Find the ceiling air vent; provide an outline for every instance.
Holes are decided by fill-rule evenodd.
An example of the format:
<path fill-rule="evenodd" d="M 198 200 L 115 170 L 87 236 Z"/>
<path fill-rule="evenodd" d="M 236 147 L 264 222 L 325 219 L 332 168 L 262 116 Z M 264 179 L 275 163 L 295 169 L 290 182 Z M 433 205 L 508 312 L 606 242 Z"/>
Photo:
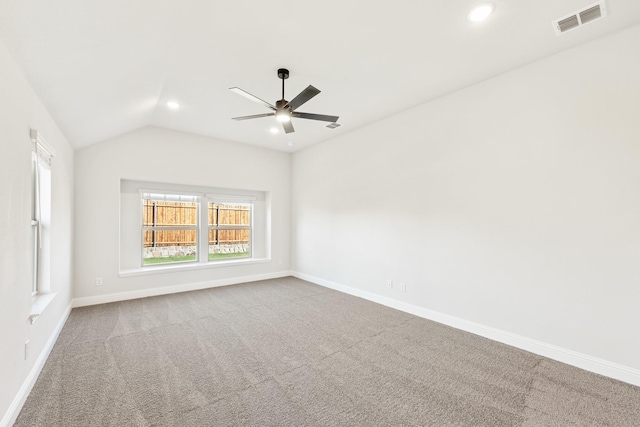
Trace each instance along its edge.
<path fill-rule="evenodd" d="M 580 11 L 579 17 L 580 15 L 580 21 L 584 24 L 594 20 L 602 17 L 602 13 L 600 5 L 597 5 L 592 7 L 581 12 Z"/>
<path fill-rule="evenodd" d="M 573 13 L 555 21 L 552 24 L 556 33 L 558 35 L 588 23 L 606 16 L 606 9 L 604 0 L 601 1 L 586 8 Z"/>
<path fill-rule="evenodd" d="M 581 24 L 578 20 L 578 16 L 577 15 L 573 15 L 569 17 L 561 20 L 557 22 L 557 27 L 560 33 L 564 32 L 577 27 Z"/>

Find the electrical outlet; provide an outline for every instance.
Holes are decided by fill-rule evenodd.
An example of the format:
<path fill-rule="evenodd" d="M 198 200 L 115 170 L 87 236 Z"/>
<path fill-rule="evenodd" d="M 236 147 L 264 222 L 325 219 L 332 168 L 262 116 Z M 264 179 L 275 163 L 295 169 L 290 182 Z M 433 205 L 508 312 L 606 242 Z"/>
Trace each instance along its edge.
<path fill-rule="evenodd" d="M 26 340 L 24 346 L 24 360 L 28 360 L 29 352 L 29 340 Z"/>
<path fill-rule="evenodd" d="M 400 291 L 402 292 L 406 292 L 406 283 L 402 282 L 399 285 Z"/>
<path fill-rule="evenodd" d="M 390 289 L 394 288 L 393 287 L 393 281 L 390 279 L 388 279 L 387 282 L 387 287 Z"/>
<path fill-rule="evenodd" d="M 102 286 L 103 284 L 103 278 L 101 277 L 97 277 L 95 281 L 95 285 L 98 286 Z"/>

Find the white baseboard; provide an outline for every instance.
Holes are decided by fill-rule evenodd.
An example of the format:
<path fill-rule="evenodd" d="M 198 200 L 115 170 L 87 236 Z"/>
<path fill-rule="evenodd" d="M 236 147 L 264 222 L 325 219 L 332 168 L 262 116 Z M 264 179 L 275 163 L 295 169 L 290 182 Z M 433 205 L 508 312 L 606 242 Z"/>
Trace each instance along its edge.
<path fill-rule="evenodd" d="M 237 284 L 263 280 L 285 277 L 293 275 L 291 271 L 285 270 L 285 271 L 255 275 L 238 277 L 177 285 L 123 292 L 114 293 L 89 297 L 74 298 L 73 303 L 73 307 L 80 307 L 114 302 L 169 294 L 210 288 Z"/>
<path fill-rule="evenodd" d="M 640 370 L 615 363 L 522 336 L 428 309 L 348 286 L 329 281 L 299 272 L 294 271 L 290 274 L 298 278 L 335 290 L 359 297 L 427 319 L 459 329 L 536 354 L 592 372 L 638 386 L 640 386 Z"/>
<path fill-rule="evenodd" d="M 0 427 L 11 427 L 16 420 L 20 412 L 51 352 L 59 335 L 67 320 L 72 309 L 72 302 L 68 306 L 58 322 L 53 332 L 49 338 L 28 375 L 5 414 L 0 423 Z"/>

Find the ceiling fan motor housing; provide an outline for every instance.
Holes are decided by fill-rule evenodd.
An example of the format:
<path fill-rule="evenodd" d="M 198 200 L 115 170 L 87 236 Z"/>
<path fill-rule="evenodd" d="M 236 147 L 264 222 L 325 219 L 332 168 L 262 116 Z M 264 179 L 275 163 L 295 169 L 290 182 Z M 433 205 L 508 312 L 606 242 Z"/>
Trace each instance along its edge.
<path fill-rule="evenodd" d="M 277 111 L 286 110 L 291 111 L 291 109 L 292 108 L 288 107 L 288 101 L 284 99 L 282 99 L 276 101 L 276 109 Z"/>

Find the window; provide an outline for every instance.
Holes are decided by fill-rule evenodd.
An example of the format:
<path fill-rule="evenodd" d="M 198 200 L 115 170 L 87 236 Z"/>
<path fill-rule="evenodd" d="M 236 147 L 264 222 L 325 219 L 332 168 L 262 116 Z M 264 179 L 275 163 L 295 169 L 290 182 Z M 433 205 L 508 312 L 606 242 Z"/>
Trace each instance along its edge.
<path fill-rule="evenodd" d="M 239 201 L 229 201 L 225 196 L 181 194 L 170 194 L 142 191 L 141 195 L 142 209 L 142 265 L 149 265 L 185 262 L 206 262 L 234 258 L 251 258 L 252 202 L 246 198 Z M 199 251 L 200 241 L 206 242 L 206 250 Z M 207 208 L 205 216 L 200 214 L 201 205 Z M 203 255 L 199 256 L 200 251 Z"/>
<path fill-rule="evenodd" d="M 31 285 L 31 293 L 35 296 L 50 289 L 50 267 L 51 203 L 51 160 L 53 156 L 53 150 L 38 136 L 37 131 L 32 131 L 33 148 L 32 153 L 32 198 L 31 219 L 33 242 L 32 248 L 33 258 L 33 269 Z"/>
<path fill-rule="evenodd" d="M 197 260 L 198 248 L 198 238 L 199 230 L 198 223 L 199 197 L 188 195 L 142 193 L 142 201 L 143 265 L 177 262 L 187 262 Z"/>
<path fill-rule="evenodd" d="M 251 257 L 251 229 L 252 207 L 252 203 L 238 203 L 219 201 L 213 201 L 208 203 L 208 230 L 209 251 L 208 260 L 215 260 L 229 258 Z"/>
<path fill-rule="evenodd" d="M 166 271 L 218 268 L 247 263 L 270 262 L 271 228 L 271 196 L 268 191 L 212 187 L 121 179 L 120 192 L 120 275 L 159 274 Z"/>

